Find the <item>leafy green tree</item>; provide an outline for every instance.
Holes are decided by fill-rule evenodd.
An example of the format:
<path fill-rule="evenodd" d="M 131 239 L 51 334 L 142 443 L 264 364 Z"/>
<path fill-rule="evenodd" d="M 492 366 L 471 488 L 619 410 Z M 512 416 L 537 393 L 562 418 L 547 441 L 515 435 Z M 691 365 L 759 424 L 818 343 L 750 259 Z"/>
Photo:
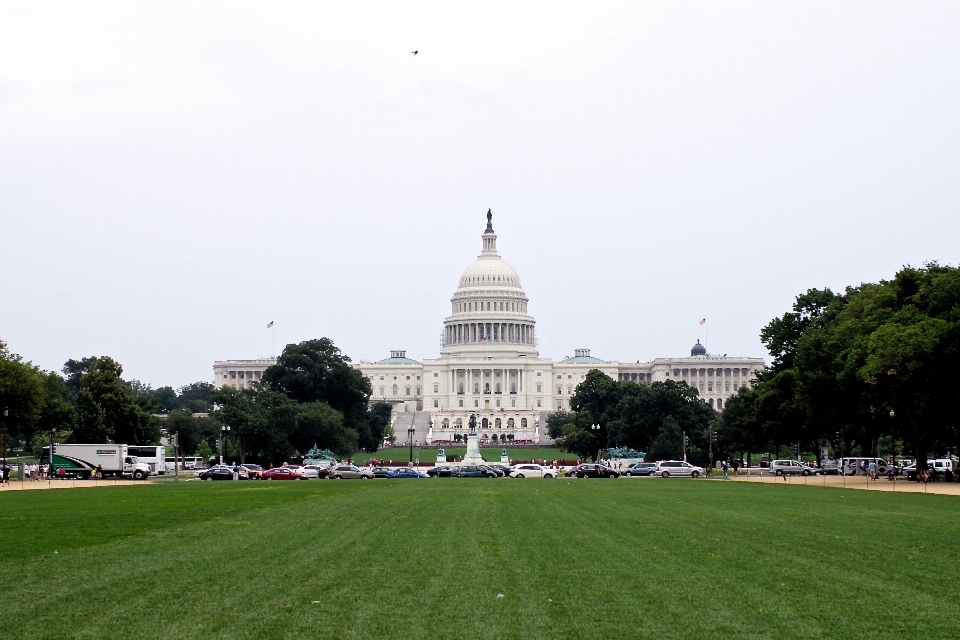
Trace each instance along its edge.
<path fill-rule="evenodd" d="M 193 456 L 199 457 L 206 463 L 213 457 L 214 451 L 210 444 L 205 440 L 201 440 Z"/>
<path fill-rule="evenodd" d="M 682 432 L 678 423 L 672 416 L 665 416 L 662 421 L 661 427 L 657 436 L 650 445 L 649 449 L 648 458 L 655 460 L 676 460 L 681 459 L 683 450 Z"/>
<path fill-rule="evenodd" d="M 315 445 L 331 450 L 343 457 L 349 456 L 357 449 L 357 435 L 355 431 L 347 429 L 343 426 L 342 414 L 331 408 L 328 404 L 320 402 L 299 404 L 297 408 L 296 427 L 291 436 L 291 442 L 302 455 Z"/>
<path fill-rule="evenodd" d="M 44 401 L 36 425 L 37 431 L 47 434 L 53 431 L 60 442 L 65 442 L 69 440 L 75 427 L 77 414 L 75 407 L 70 403 L 71 395 L 64 379 L 55 372 L 43 372 Z"/>
<path fill-rule="evenodd" d="M 128 387 L 121 378 L 122 367 L 111 358 L 102 357 L 89 364 L 87 372 L 80 379 L 80 390 L 77 396 L 77 425 L 70 439 L 75 442 L 102 442 L 109 441 L 128 444 L 155 444 L 159 439 L 159 428 L 150 415 L 142 411 Z"/>
<path fill-rule="evenodd" d="M 565 424 L 571 423 L 575 422 L 576 414 L 563 410 L 558 410 L 549 414 L 546 419 L 546 430 L 549 437 L 555 440 L 563 436 L 563 428 Z"/>
<path fill-rule="evenodd" d="M 178 388 L 175 395 L 175 399 L 170 399 L 171 406 L 177 409 L 187 409 L 194 413 L 207 413 L 213 410 L 213 405 L 211 399 L 211 393 L 214 388 L 213 384 L 206 382 L 195 382 Z M 162 391 L 166 394 L 169 387 L 158 389 L 158 392 Z M 161 399 L 162 404 L 165 399 Z"/>
<path fill-rule="evenodd" d="M 168 416 L 164 423 L 165 428 L 169 434 L 177 434 L 180 448 L 182 452 L 192 452 L 196 450 L 201 441 L 205 439 L 201 427 L 201 419 L 195 418 L 191 415 L 189 411 L 179 410 L 174 410 Z"/>
<path fill-rule="evenodd" d="M 606 448 L 605 442 L 599 432 L 591 428 L 594 423 L 592 414 L 586 409 L 578 413 L 567 414 L 574 420 L 563 425 L 560 437 L 555 439 L 556 446 L 562 450 L 576 454 L 578 458 L 596 460 L 599 451 Z"/>
<path fill-rule="evenodd" d="M 370 382 L 362 373 L 351 366 L 350 361 L 329 339 L 323 338 L 286 346 L 276 364 L 265 371 L 262 380 L 263 385 L 271 391 L 281 393 L 300 403 L 324 402 L 342 414 L 344 427 L 357 433 L 357 446 L 369 452 L 375 452 L 382 442 L 383 430 L 382 415 L 372 416 L 368 403 L 371 393 Z"/>
<path fill-rule="evenodd" d="M 8 416 L 5 421 L 9 439 L 19 439 L 28 441 L 32 438 L 44 405 L 45 393 L 43 375 L 37 368 L 28 362 L 24 362 L 19 355 L 10 353 L 6 344 L 0 341 L 0 410 L 8 408 Z"/>
<path fill-rule="evenodd" d="M 222 387 L 213 392 L 212 399 L 219 407 L 213 414 L 223 425 L 231 426 L 231 437 L 236 439 L 242 462 L 250 456 L 259 461 L 279 463 L 288 459 L 295 451 L 290 439 L 297 427 L 298 403 L 283 394 L 263 389 L 234 389 L 230 387 Z"/>
<path fill-rule="evenodd" d="M 77 360 L 71 359 L 66 362 L 62 370 L 65 377 L 65 381 L 72 398 L 75 397 L 80 393 L 82 376 L 89 372 L 91 365 L 97 361 L 97 357 L 93 356 Z"/>

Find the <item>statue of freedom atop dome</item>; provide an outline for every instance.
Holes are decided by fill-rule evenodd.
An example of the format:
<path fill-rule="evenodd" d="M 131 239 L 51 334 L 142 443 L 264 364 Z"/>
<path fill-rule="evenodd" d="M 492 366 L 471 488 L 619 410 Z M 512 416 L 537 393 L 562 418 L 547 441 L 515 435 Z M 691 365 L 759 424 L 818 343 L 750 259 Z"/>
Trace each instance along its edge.
<path fill-rule="evenodd" d="M 487 221 L 486 233 L 494 233 L 492 226 L 492 211 L 489 207 L 486 215 Z"/>

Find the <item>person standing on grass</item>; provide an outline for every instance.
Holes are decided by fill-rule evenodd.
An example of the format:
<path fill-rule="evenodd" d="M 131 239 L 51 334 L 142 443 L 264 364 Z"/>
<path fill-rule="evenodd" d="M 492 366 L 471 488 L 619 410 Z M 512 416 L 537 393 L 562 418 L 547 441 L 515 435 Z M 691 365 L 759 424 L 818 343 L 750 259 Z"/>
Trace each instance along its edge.
<path fill-rule="evenodd" d="M 724 479 L 728 479 L 728 464 L 725 460 L 721 464 L 722 474 Z"/>

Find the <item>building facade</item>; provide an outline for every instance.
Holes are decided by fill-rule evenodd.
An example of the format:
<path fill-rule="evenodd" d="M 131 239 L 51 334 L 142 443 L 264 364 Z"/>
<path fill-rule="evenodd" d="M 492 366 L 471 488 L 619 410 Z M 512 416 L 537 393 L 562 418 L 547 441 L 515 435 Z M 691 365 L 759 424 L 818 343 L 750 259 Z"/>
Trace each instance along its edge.
<path fill-rule="evenodd" d="M 656 359 L 648 363 L 608 361 L 592 356 L 588 348 L 575 349 L 575 355 L 558 361 L 541 357 L 537 351 L 536 320 L 528 313 L 528 300 L 517 273 L 497 252 L 497 238 L 492 225 L 492 214 L 488 211 L 480 256 L 463 273 L 450 302 L 450 313 L 444 320 L 442 343 L 439 358 L 419 361 L 408 358 L 404 350 L 392 351 L 389 358 L 375 362 L 361 362 L 354 365 L 371 381 L 372 399 L 393 404 L 393 430 L 400 443 L 437 444 L 462 442 L 469 430 L 469 416 L 476 415 L 481 443 L 551 443 L 544 429 L 546 415 L 555 410 L 568 410 L 571 395 L 590 370 L 597 369 L 614 379 L 648 383 L 673 379 L 698 388 L 702 400 L 720 412 L 726 399 L 741 387 L 750 385 L 753 374 L 764 367 L 763 359 L 709 355 L 698 340 L 689 357 Z M 260 378 L 264 369 L 274 363 L 274 359 L 217 361 L 214 367 L 215 385 L 241 388 Z"/>
<path fill-rule="evenodd" d="M 362 362 L 356 365 L 370 380 L 374 401 L 385 401 L 396 405 L 394 432 L 401 442 L 412 439 L 420 443 L 457 442 L 469 431 L 469 415 L 476 414 L 480 441 L 499 442 L 550 443 L 548 435 L 541 429 L 549 412 L 569 409 L 570 396 L 591 369 L 598 369 L 614 379 L 648 383 L 671 379 L 684 381 L 698 388 L 702 399 L 720 411 L 725 400 L 742 386 L 749 386 L 753 373 L 765 366 L 762 359 L 709 355 L 698 341 L 687 358 L 660 358 L 648 363 L 622 363 L 593 357 L 588 349 L 575 349 L 575 355 L 559 361 L 540 357 L 537 350 L 536 321 L 528 312 L 529 300 L 514 269 L 499 256 L 490 211 L 486 231 L 481 235 L 482 249 L 476 261 L 465 270 L 451 299 L 450 315 L 445 318 L 440 358 L 418 361 L 408 358 L 403 350 L 391 352 L 391 357 L 377 362 Z"/>

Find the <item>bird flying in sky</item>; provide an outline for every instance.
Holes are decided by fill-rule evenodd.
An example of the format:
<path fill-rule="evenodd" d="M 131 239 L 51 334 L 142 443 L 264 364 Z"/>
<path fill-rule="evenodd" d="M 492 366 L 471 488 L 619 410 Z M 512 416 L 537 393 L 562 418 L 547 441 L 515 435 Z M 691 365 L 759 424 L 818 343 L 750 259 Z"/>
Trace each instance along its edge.
<path fill-rule="evenodd" d="M 413 55 L 417 55 L 419 51 L 417 50 L 413 51 L 412 52 Z"/>

